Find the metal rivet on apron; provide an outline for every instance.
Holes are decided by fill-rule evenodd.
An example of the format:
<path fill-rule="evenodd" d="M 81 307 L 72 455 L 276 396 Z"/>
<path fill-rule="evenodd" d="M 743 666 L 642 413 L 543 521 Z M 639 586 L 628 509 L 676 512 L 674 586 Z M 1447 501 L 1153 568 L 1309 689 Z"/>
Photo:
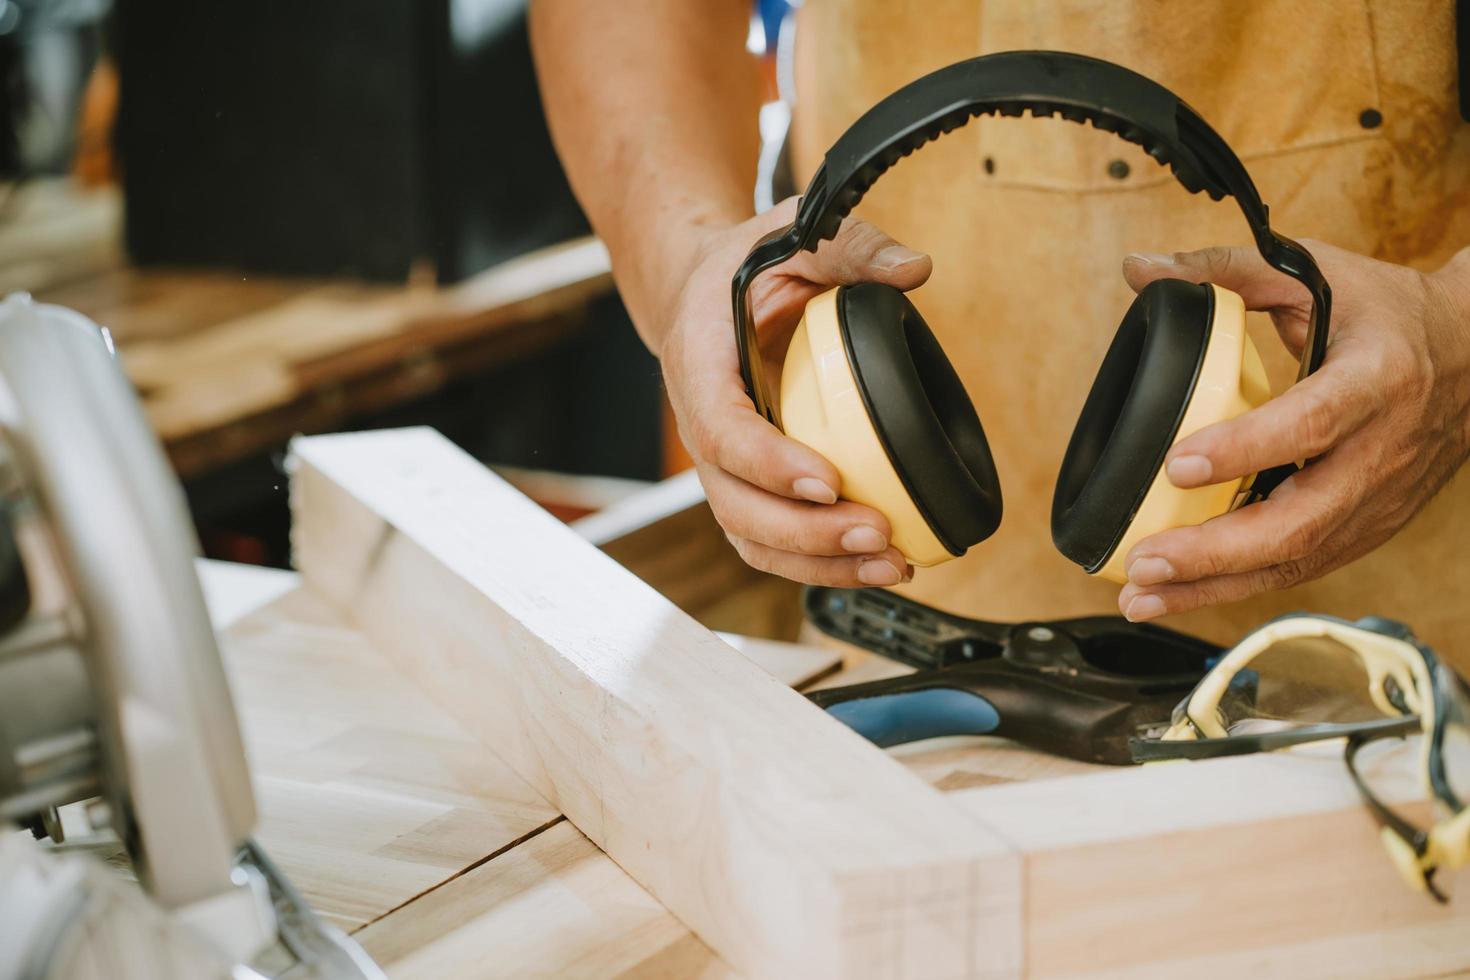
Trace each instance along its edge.
<path fill-rule="evenodd" d="M 1362 111 L 1359 117 L 1359 121 L 1361 126 L 1366 129 L 1374 129 L 1380 126 L 1383 120 L 1381 112 L 1373 108 L 1369 108 Z"/>
<path fill-rule="evenodd" d="M 994 157 L 986 156 L 983 161 L 983 169 L 987 175 L 993 175 L 995 172 L 995 162 L 993 158 Z"/>
<path fill-rule="evenodd" d="M 1130 167 L 1126 161 L 1120 159 L 1116 159 L 1108 163 L 1107 172 L 1110 177 L 1120 180 L 1127 178 L 1130 172 Z"/>

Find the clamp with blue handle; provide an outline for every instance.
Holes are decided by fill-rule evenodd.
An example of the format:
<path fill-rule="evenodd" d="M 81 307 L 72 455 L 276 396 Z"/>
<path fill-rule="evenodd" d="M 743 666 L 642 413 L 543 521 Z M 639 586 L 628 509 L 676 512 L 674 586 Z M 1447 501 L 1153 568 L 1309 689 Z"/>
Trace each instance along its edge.
<path fill-rule="evenodd" d="M 1129 739 L 1168 724 L 1174 705 L 1192 690 L 1223 650 L 1219 646 L 1171 630 L 1108 616 L 1003 624 L 954 616 L 883 590 L 811 587 L 805 596 L 807 618 L 828 635 L 917 668 L 912 674 L 811 693 L 812 701 L 874 743 L 884 747 L 945 735 L 999 735 L 1056 755 L 1105 764 L 1132 764 Z"/>

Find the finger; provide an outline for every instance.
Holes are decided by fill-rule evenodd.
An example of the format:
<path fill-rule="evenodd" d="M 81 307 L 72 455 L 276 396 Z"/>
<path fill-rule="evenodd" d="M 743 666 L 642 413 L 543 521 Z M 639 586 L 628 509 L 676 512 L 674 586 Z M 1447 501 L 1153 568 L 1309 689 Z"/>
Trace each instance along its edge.
<path fill-rule="evenodd" d="M 1334 454 L 1284 481 L 1268 499 L 1194 526 L 1168 529 L 1140 541 L 1124 560 L 1129 582 L 1141 587 L 1198 581 L 1209 578 L 1257 570 L 1287 562 L 1304 561 L 1318 552 L 1349 514 L 1356 512 L 1368 492 L 1357 471 L 1360 464 L 1343 454 Z"/>
<path fill-rule="evenodd" d="M 1135 623 L 1205 607 L 1239 601 L 1261 593 L 1288 588 L 1323 576 L 1367 553 L 1387 539 L 1365 524 L 1334 535 L 1312 558 L 1286 562 L 1251 571 L 1213 577 L 1194 582 L 1144 586 L 1128 583 L 1120 592 L 1118 606 L 1124 616 Z"/>
<path fill-rule="evenodd" d="M 1287 312 L 1275 312 L 1271 314 L 1272 323 L 1282 344 L 1293 357 L 1300 358 L 1308 339 L 1309 323 L 1308 318 L 1293 311 Z"/>
<path fill-rule="evenodd" d="M 1170 584 L 1145 587 L 1130 583 L 1120 592 L 1118 606 L 1123 615 L 1132 622 L 1141 622 L 1205 607 L 1239 601 L 1261 593 L 1287 588 L 1320 576 L 1342 562 L 1327 562 L 1293 561 L 1245 572 L 1213 577 L 1195 582 Z"/>
<path fill-rule="evenodd" d="M 709 463 L 745 481 L 781 496 L 827 504 L 836 503 L 841 487 L 840 475 L 834 466 L 814 450 L 786 436 L 757 413 L 733 368 L 734 352 L 713 344 L 665 354 L 664 373 L 681 439 L 696 461 Z M 682 359 L 684 369 L 672 372 L 669 364 Z"/>
<path fill-rule="evenodd" d="M 868 281 L 885 283 L 903 290 L 910 290 L 924 283 L 932 273 L 932 260 L 928 255 L 900 244 L 875 226 L 858 219 L 850 218 L 844 221 L 835 239 L 823 243 L 814 255 L 803 253 L 797 271 L 814 281 L 831 284 L 842 284 Z"/>
<path fill-rule="evenodd" d="M 1248 309 L 1259 310 L 1286 307 L 1303 307 L 1310 302 L 1310 295 L 1302 284 L 1268 265 L 1259 252 L 1251 248 L 1228 246 L 1217 246 L 1196 251 L 1167 254 L 1133 253 L 1124 258 L 1123 277 L 1136 292 L 1155 280 L 1167 278 L 1181 279 L 1197 283 L 1214 283 L 1240 294 Z"/>
<path fill-rule="evenodd" d="M 841 557 L 825 557 L 791 553 L 735 536 L 729 536 L 731 543 L 748 564 L 758 569 L 806 584 L 840 587 L 888 586 L 912 579 L 913 569 L 896 549 L 890 548 L 877 555 Z"/>
<path fill-rule="evenodd" d="M 1380 400 L 1379 388 L 1370 383 L 1366 373 L 1350 358 L 1339 358 L 1263 405 L 1233 419 L 1209 425 L 1177 443 L 1166 456 L 1166 475 L 1175 486 L 1188 489 L 1245 477 L 1268 468 L 1319 456 L 1359 429 L 1377 412 Z"/>
<path fill-rule="evenodd" d="M 779 497 L 707 464 L 699 464 L 699 474 L 712 510 L 727 534 L 764 544 L 783 551 L 822 556 L 881 553 L 887 550 L 891 528 L 885 517 L 871 508 L 846 500 L 827 506 Z"/>
<path fill-rule="evenodd" d="M 841 491 L 841 478 L 835 467 L 817 452 L 785 435 L 755 412 L 744 392 L 738 391 L 740 402 L 705 403 L 695 411 L 686 442 L 696 460 L 710 464 L 739 479 L 780 496 L 823 504 L 836 504 Z"/>
<path fill-rule="evenodd" d="M 1212 578 L 1200 582 L 1157 586 L 1146 588 L 1131 584 L 1125 585 L 1119 596 L 1118 609 L 1130 622 L 1145 622 L 1167 615 L 1177 614 L 1212 605 L 1216 605 L 1240 600 L 1275 587 L 1267 580 L 1276 578 L 1274 568 Z"/>

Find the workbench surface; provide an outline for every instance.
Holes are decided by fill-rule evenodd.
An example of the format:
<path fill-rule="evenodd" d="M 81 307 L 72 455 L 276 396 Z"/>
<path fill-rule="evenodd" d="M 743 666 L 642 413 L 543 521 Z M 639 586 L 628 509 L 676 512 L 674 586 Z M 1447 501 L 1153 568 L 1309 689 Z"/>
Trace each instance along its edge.
<path fill-rule="evenodd" d="M 723 978 L 734 974 L 714 953 L 527 784 L 448 715 L 293 573 L 206 561 L 199 565 L 241 717 L 261 810 L 260 841 L 320 914 L 354 935 L 394 978 L 595 977 Z M 1033 971 L 1037 976 L 1169 976 L 1176 965 L 1198 961 L 1195 975 L 1464 977 L 1463 905 L 1437 906 L 1403 888 L 1372 843 L 1371 822 L 1351 805 L 1347 821 L 1309 816 L 1234 828 L 1210 807 L 1230 807 L 1228 785 L 1199 769 L 1198 800 L 1174 800 L 1206 825 L 1221 822 L 1213 852 L 1180 832 L 1117 841 L 1112 858 L 1081 843 L 1035 857 L 1031 900 L 1058 909 L 1056 923 L 1032 923 Z M 997 740 L 957 738 L 904 746 L 892 753 L 924 779 L 984 813 L 1024 845 L 1027 837 L 1076 837 L 1074 824 L 1120 824 L 1119 811 L 1140 809 L 1139 799 L 1118 799 L 1118 771 L 1040 755 Z M 1132 922 L 1138 906 L 1106 891 L 1109 881 L 1164 860 L 1184 877 L 1153 914 L 1168 926 L 1144 944 L 1161 949 L 1157 971 L 1110 969 L 1120 914 Z M 793 686 L 864 680 L 898 669 L 883 661 L 859 657 L 840 670 L 828 652 L 781 645 L 754 658 Z M 1339 760 L 1273 759 L 1281 777 L 1273 793 L 1285 800 L 1314 782 L 1335 787 L 1346 778 Z M 1293 854 L 1322 838 L 1339 850 L 1328 880 L 1302 880 Z M 1280 893 L 1276 906 L 1302 910 L 1293 924 L 1256 922 L 1245 898 L 1256 887 Z M 1194 904 L 1200 874 L 1230 886 L 1208 909 Z M 1146 808 L 1121 823 L 1165 817 Z M 1239 800 L 1242 810 L 1271 808 L 1260 800 Z"/>
<path fill-rule="evenodd" d="M 300 584 L 294 573 L 202 560 L 199 567 L 240 712 L 262 816 L 259 840 L 320 914 L 357 937 L 393 977 L 723 977 L 733 975 L 699 940 L 520 779 L 447 717 L 355 631 Z M 834 659 L 793 652 L 789 658 L 766 661 L 789 681 L 803 681 Z"/>

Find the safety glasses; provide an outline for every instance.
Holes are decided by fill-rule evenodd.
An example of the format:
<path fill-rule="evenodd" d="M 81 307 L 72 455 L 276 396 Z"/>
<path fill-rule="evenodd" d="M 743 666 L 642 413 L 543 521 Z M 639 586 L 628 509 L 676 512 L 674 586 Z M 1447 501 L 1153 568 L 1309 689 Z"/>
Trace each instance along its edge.
<path fill-rule="evenodd" d="M 1209 758 L 1271 750 L 1334 738 L 1346 738 L 1345 760 L 1352 777 L 1379 824 L 1386 849 L 1409 885 L 1444 900 L 1433 879 L 1439 866 L 1462 867 L 1470 857 L 1470 693 L 1461 679 L 1401 624 L 1376 617 L 1352 622 L 1326 616 L 1297 614 L 1270 621 L 1227 652 L 1174 711 L 1169 726 L 1131 741 L 1135 762 Z M 1415 825 L 1385 801 L 1405 795 L 1395 784 L 1409 767 L 1416 771 L 1429 794 L 1448 814 L 1427 830 Z M 1402 737 L 1416 732 L 1424 737 L 1409 744 Z"/>

